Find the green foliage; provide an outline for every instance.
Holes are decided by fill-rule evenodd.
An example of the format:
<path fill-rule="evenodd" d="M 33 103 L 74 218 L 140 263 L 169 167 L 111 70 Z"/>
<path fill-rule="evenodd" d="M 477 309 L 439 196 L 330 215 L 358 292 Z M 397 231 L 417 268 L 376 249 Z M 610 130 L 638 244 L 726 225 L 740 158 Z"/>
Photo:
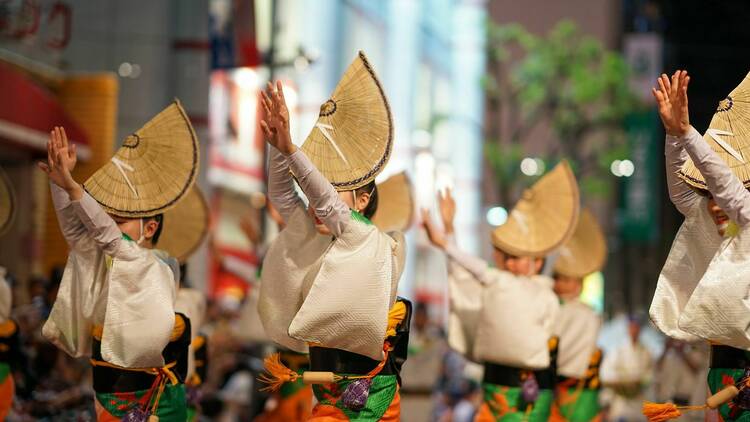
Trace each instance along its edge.
<path fill-rule="evenodd" d="M 523 146 L 531 141 L 532 129 L 544 123 L 551 128 L 555 138 L 548 146 L 550 155 L 568 157 L 579 171 L 583 190 L 595 195 L 605 196 L 609 194 L 612 178 L 608 173 L 610 157 L 626 158 L 625 142 L 622 133 L 622 122 L 625 116 L 638 106 L 628 87 L 628 67 L 619 52 L 607 51 L 597 39 L 581 34 L 576 25 L 569 21 L 561 21 L 545 36 L 534 35 L 518 24 L 499 25 L 489 22 L 487 50 L 490 70 L 482 82 L 488 101 L 488 112 L 493 120 L 488 126 L 486 154 L 490 165 L 502 185 L 517 183 L 525 177 L 520 175 L 518 163 L 523 157 Z M 607 143 L 588 141 L 591 134 L 597 134 L 593 139 L 605 139 Z M 501 187 L 501 194 L 509 192 L 515 188 Z"/>

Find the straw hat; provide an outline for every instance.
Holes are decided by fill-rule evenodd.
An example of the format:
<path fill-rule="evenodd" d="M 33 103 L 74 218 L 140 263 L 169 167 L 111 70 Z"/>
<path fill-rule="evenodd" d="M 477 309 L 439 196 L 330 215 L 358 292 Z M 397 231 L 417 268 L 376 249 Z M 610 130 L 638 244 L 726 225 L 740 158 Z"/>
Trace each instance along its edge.
<path fill-rule="evenodd" d="M 582 278 L 601 269 L 606 261 L 607 247 L 605 237 L 601 228 L 593 214 L 587 209 L 583 209 L 580 215 L 577 226 L 572 236 L 560 249 L 560 255 L 555 264 L 555 272 L 565 276 L 577 278 Z"/>
<path fill-rule="evenodd" d="M 159 240 L 157 247 L 169 253 L 169 255 L 183 262 L 199 247 L 207 235 L 209 226 L 209 210 L 205 199 L 198 187 L 194 186 L 189 192 L 179 203 L 164 214 L 162 233 Z"/>
<path fill-rule="evenodd" d="M 358 56 L 348 68 L 330 98 L 321 106 L 319 117 L 314 127 L 302 146 L 302 150 L 311 160 L 315 166 L 331 183 L 339 191 L 352 190 L 368 184 L 381 172 L 387 163 L 391 153 L 393 141 L 393 129 L 391 112 L 382 87 L 364 54 L 360 51 Z"/>
<path fill-rule="evenodd" d="M 750 188 L 750 74 L 748 74 L 738 86 L 724 99 L 719 102 L 717 109 L 703 138 L 719 156 L 724 160 L 746 188 Z M 707 190 L 707 186 L 704 178 L 690 158 L 677 173 L 684 181 L 695 188 Z"/>
<path fill-rule="evenodd" d="M 388 179 L 377 185 L 378 207 L 372 218 L 372 222 L 383 232 L 402 231 L 406 231 L 409 227 L 412 221 L 414 204 L 412 194 L 412 189 L 410 181 L 405 172 L 401 172 L 388 178 Z"/>
<path fill-rule="evenodd" d="M 0 236 L 2 236 L 10 227 L 15 215 L 16 210 L 15 197 L 12 185 L 9 178 L 0 167 Z"/>
<path fill-rule="evenodd" d="M 199 154 L 198 141 L 188 117 L 178 101 L 176 100 L 123 142 L 122 146 L 111 160 L 91 176 L 84 184 L 84 188 L 109 213 L 128 218 L 136 218 L 149 217 L 163 213 L 179 202 L 181 198 L 187 194 L 195 181 L 198 172 Z"/>
<path fill-rule="evenodd" d="M 507 222 L 493 231 L 492 242 L 495 247 L 511 255 L 543 257 L 567 241 L 572 234 L 578 219 L 579 209 L 579 192 L 575 177 L 567 161 L 563 161 L 531 187 L 527 189 L 510 214 Z"/>

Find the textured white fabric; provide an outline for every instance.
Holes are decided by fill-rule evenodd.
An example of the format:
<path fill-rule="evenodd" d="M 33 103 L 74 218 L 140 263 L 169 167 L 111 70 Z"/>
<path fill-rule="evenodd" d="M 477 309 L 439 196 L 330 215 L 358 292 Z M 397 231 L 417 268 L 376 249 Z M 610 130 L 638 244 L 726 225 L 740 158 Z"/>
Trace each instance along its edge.
<path fill-rule="evenodd" d="M 299 207 L 267 252 L 262 273 L 259 312 L 267 333 L 275 341 L 293 350 L 304 352 L 308 343 L 345 350 L 380 360 L 383 356 L 382 351 L 392 293 L 401 275 L 403 258 L 398 256 L 404 250 L 393 238 L 379 231 L 375 226 L 356 221 L 350 222 L 339 238 L 319 235 L 303 208 Z"/>
<path fill-rule="evenodd" d="M 708 212 L 706 205 L 707 200 L 703 199 L 696 203 L 678 232 L 673 243 L 669 254 L 658 280 L 650 310 L 651 319 L 660 330 L 670 337 L 686 341 L 694 341 L 700 339 L 695 334 L 684 330 L 678 322 L 697 285 L 703 277 L 713 257 L 719 249 L 723 242 L 731 242 L 731 239 L 722 239 L 718 234 L 715 225 Z"/>
<path fill-rule="evenodd" d="M 557 363 L 557 371 L 561 376 L 576 378 L 584 378 L 592 355 L 597 350 L 597 340 L 601 324 L 601 319 L 592 308 L 578 300 L 578 299 L 563 302 L 555 322 L 555 335 L 559 337 Z"/>
<path fill-rule="evenodd" d="M 476 337 L 476 331 L 482 306 L 482 284 L 474 278 L 472 274 L 451 260 L 448 261 L 448 269 L 449 310 L 448 333 L 448 340 L 449 346 L 469 359 L 473 359 L 474 353 L 473 349 Z"/>
<path fill-rule="evenodd" d="M 104 253 L 92 244 L 84 250 L 71 250 L 55 304 L 43 329 L 43 336 L 73 357 L 90 356 L 93 324 L 103 324 L 101 350 L 103 359 L 110 363 L 125 367 L 147 367 L 162 366 L 164 362 L 161 353 L 169 341 L 174 322 L 174 279 L 170 268 L 148 251 L 135 246 L 134 242 L 122 242 L 133 246 L 130 252 L 112 260 L 112 267 L 108 269 Z"/>
<path fill-rule="evenodd" d="M 678 323 L 680 329 L 704 339 L 741 349 L 750 351 L 750 230 L 747 225 L 735 236 L 724 240 L 692 294 L 680 315 Z"/>
<path fill-rule="evenodd" d="M 59 218 L 60 224 L 74 227 L 63 227 L 63 233 L 78 233 L 74 239 L 66 237 L 72 248 L 55 303 L 43 330 L 44 337 L 73 357 L 90 356 L 93 324 L 103 324 L 101 351 L 104 360 L 115 365 L 132 368 L 162 366 L 164 362 L 161 353 L 169 341 L 174 324 L 174 304 L 176 293 L 176 278 L 170 267 L 152 251 L 140 247 L 131 241 L 125 241 L 114 222 L 89 195 L 85 194 L 81 200 L 72 203 L 56 202 L 55 207 L 59 215 L 64 210 L 66 218 Z M 86 234 L 79 233 L 75 227 L 84 228 Z M 53 193 L 53 201 L 61 199 Z"/>
<path fill-rule="evenodd" d="M 553 335 L 553 325 L 559 309 L 559 302 L 552 290 L 552 279 L 539 275 L 529 277 L 515 276 L 511 273 L 489 268 L 488 274 L 494 281 L 484 286 L 482 297 L 482 307 L 476 332 L 475 353 L 477 361 L 485 361 L 519 368 L 534 369 L 541 369 L 549 367 L 550 361 L 548 342 Z"/>
<path fill-rule="evenodd" d="M 6 269 L 0 266 L 0 323 L 2 323 L 9 319 L 11 315 L 12 303 L 12 292 L 8 283 L 5 278 L 6 273 Z"/>
<path fill-rule="evenodd" d="M 101 350 L 103 359 L 113 364 L 125 367 L 150 367 L 163 365 L 162 351 L 169 342 L 174 325 L 174 304 L 176 293 L 176 281 L 170 267 L 152 254 L 149 250 L 138 247 L 132 242 L 122 242 L 130 245 L 129 256 L 124 254 L 117 259 L 113 259 L 109 277 L 109 291 L 105 316 Z"/>
<path fill-rule="evenodd" d="M 689 155 L 705 177 L 708 186 L 718 205 L 742 227 L 750 220 L 750 201 L 749 194 L 727 166 L 708 145 L 695 129 L 691 129 L 684 138 L 667 137 L 665 148 L 668 186 L 671 200 L 686 217 L 673 243 L 672 248 L 659 278 L 650 311 L 651 318 L 660 330 L 670 336 L 681 340 L 692 341 L 702 338 L 745 349 L 750 348 L 750 340 L 746 333 L 750 323 L 748 316 L 748 281 L 750 266 L 750 241 L 744 228 L 736 237 L 722 239 L 707 209 L 707 199 L 700 196 L 675 176 Z"/>
<path fill-rule="evenodd" d="M 202 326 L 206 311 L 206 299 L 204 294 L 200 290 L 189 288 L 182 288 L 177 291 L 177 296 L 174 307 L 176 312 L 182 313 L 190 320 L 191 330 L 191 342 L 196 338 L 199 333 Z M 195 359 L 192 344 L 189 346 L 188 361 L 188 376 L 194 373 L 195 367 Z"/>
<path fill-rule="evenodd" d="M 307 344 L 302 340 L 289 337 L 289 327 L 304 300 L 303 287 L 306 278 L 312 278 L 318 272 L 326 250 L 332 245 L 332 239 L 318 234 L 301 205 L 289 216 L 285 227 L 271 245 L 264 259 L 263 268 L 261 275 L 260 296 L 258 306 L 258 311 L 265 331 L 272 340 L 292 350 L 302 353 L 307 353 Z"/>

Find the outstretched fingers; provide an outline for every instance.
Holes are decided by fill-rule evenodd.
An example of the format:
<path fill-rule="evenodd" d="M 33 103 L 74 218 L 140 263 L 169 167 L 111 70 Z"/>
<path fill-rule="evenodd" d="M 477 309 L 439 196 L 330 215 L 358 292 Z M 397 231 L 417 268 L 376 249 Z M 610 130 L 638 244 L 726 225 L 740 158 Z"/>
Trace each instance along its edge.
<path fill-rule="evenodd" d="M 62 148 L 67 148 L 69 145 L 66 133 L 64 127 L 58 127 L 59 132 L 61 141 Z"/>
<path fill-rule="evenodd" d="M 261 103 L 264 109 L 265 115 L 270 117 L 271 113 L 272 107 L 271 101 L 267 94 L 263 91 L 260 92 L 261 99 Z"/>
<path fill-rule="evenodd" d="M 666 86 L 669 82 L 667 77 L 665 76 L 667 75 L 663 75 L 659 78 L 658 79 L 659 89 L 663 97 L 665 102 L 669 102 L 669 91 L 667 87 Z"/>
<path fill-rule="evenodd" d="M 261 120 L 260 125 L 265 137 L 269 142 L 273 137 L 273 132 L 268 125 L 265 120 Z"/>
<path fill-rule="evenodd" d="M 283 89 L 283 85 L 280 80 L 276 80 L 276 89 L 278 97 L 279 102 L 284 105 L 286 104 L 285 97 Z"/>
<path fill-rule="evenodd" d="M 50 131 L 50 138 L 47 143 L 47 161 L 49 166 L 53 166 L 54 146 L 54 131 Z"/>

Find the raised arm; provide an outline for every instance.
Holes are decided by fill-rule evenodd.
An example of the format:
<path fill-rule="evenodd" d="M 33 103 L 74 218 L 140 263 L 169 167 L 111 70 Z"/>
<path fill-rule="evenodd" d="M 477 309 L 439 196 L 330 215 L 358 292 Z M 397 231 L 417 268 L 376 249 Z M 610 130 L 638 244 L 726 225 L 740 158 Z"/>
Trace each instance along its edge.
<path fill-rule="evenodd" d="M 306 195 L 316 215 L 331 232 L 335 236 L 341 236 L 350 218 L 351 212 L 346 204 L 342 201 L 333 187 L 318 171 L 306 156 L 292 143 L 289 131 L 289 116 L 284 96 L 282 84 L 278 81 L 275 87 L 269 83 L 267 92 L 261 92 L 261 98 L 265 113 L 265 117 L 260 124 L 268 143 L 286 158 L 286 162 Z M 291 200 L 287 197 L 286 201 L 291 204 Z M 282 213 L 283 218 L 289 219 Z M 271 186 L 269 181 L 269 195 Z"/>
<path fill-rule="evenodd" d="M 333 236 L 341 236 L 351 218 L 351 211 L 346 203 L 342 201 L 337 192 L 330 183 L 315 167 L 306 155 L 301 150 L 297 150 L 288 157 L 289 164 L 316 215 L 331 232 Z"/>
<path fill-rule="evenodd" d="M 83 224 L 89 236 L 105 254 L 114 257 L 118 257 L 123 242 L 122 233 L 115 222 L 88 193 L 84 192 L 80 199 L 72 201 L 72 207 L 76 214 Z"/>
<path fill-rule="evenodd" d="M 486 261 L 480 258 L 470 255 L 459 249 L 453 240 L 449 240 L 444 250 L 449 260 L 449 272 L 451 269 L 451 265 L 458 265 L 462 268 L 467 271 L 478 281 L 483 284 L 488 284 L 491 280 L 487 271 L 489 267 Z"/>
<path fill-rule="evenodd" d="M 86 237 L 86 229 L 76 214 L 71 205 L 68 193 L 54 183 L 50 183 L 50 187 L 52 199 L 59 226 L 66 241 L 71 248 L 75 248 L 77 243 L 82 239 Z"/>
<path fill-rule="evenodd" d="M 700 198 L 699 194 L 686 183 L 678 177 L 677 173 L 682 167 L 687 160 L 688 154 L 682 146 L 679 138 L 671 135 L 666 135 L 665 145 L 666 175 L 667 186 L 671 201 L 682 215 L 687 215 L 699 200 Z"/>
<path fill-rule="evenodd" d="M 709 190 L 719 207 L 734 221 L 741 226 L 745 226 L 750 220 L 750 195 L 739 180 L 732 173 L 727 165 L 710 147 L 703 139 L 701 135 L 690 125 L 689 118 L 687 89 L 690 79 L 686 71 L 677 70 L 670 80 L 665 74 L 658 79 L 659 89 L 653 89 L 653 94 L 657 101 L 661 118 L 668 135 L 674 138 L 677 144 L 683 147 L 705 178 Z M 689 202 L 684 198 L 688 195 L 683 191 L 681 195 L 678 190 L 678 201 Z"/>
<path fill-rule="evenodd" d="M 667 134 L 665 142 L 666 178 L 669 195 L 672 202 L 683 215 L 687 215 L 699 199 L 698 194 L 678 177 L 677 173 L 687 160 L 688 155 L 684 148 L 681 139 L 690 127 L 687 103 L 687 87 L 689 83 L 687 72 L 677 70 L 670 79 L 666 74 L 662 74 L 658 81 L 659 88 L 652 91 L 658 105 L 659 114 Z"/>
<path fill-rule="evenodd" d="M 269 148 L 270 154 L 270 158 L 268 174 L 268 193 L 269 199 L 273 206 L 278 210 L 284 221 L 289 221 L 290 217 L 297 207 L 303 206 L 303 202 L 296 193 L 291 176 L 287 158 L 273 146 Z"/>
<path fill-rule="evenodd" d="M 423 226 L 430 241 L 433 245 L 445 252 L 449 260 L 448 267 L 451 272 L 454 265 L 458 265 L 470 273 L 477 280 L 483 284 L 490 283 L 490 278 L 487 273 L 488 265 L 483 259 L 472 256 L 460 250 L 455 244 L 453 237 L 454 230 L 453 226 L 453 222 L 455 215 L 456 205 L 449 188 L 446 191 L 438 193 L 438 202 L 441 216 L 445 232 L 441 232 L 435 225 L 428 210 L 422 209 L 422 218 Z"/>
<path fill-rule="evenodd" d="M 46 173 L 49 179 L 52 199 L 61 231 L 70 247 L 74 248 L 78 241 L 86 236 L 86 230 L 73 209 L 70 199 L 71 195 L 78 195 L 82 188 L 71 178 L 70 173 L 75 167 L 77 161 L 75 144 L 69 144 L 63 127 L 56 127 L 51 131 L 47 146 L 47 161 L 38 163 L 40 169 Z"/>
<path fill-rule="evenodd" d="M 718 205 L 729 217 L 733 221 L 742 227 L 750 223 L 750 194 L 724 161 L 716 153 L 696 130 L 691 127 L 690 131 L 681 140 L 687 152 L 705 179 L 709 190 Z"/>
<path fill-rule="evenodd" d="M 122 234 L 114 221 L 108 216 L 94 199 L 73 179 L 71 172 L 75 167 L 76 161 L 75 146 L 69 144 L 63 128 L 57 127 L 52 131 L 48 146 L 48 163 L 40 163 L 39 166 L 48 176 L 53 185 L 53 197 L 56 209 L 64 210 L 64 220 L 60 221 L 64 234 L 72 236 L 77 240 L 86 235 L 90 238 L 108 255 L 115 256 L 120 249 Z M 77 218 L 78 224 L 74 222 Z"/>

